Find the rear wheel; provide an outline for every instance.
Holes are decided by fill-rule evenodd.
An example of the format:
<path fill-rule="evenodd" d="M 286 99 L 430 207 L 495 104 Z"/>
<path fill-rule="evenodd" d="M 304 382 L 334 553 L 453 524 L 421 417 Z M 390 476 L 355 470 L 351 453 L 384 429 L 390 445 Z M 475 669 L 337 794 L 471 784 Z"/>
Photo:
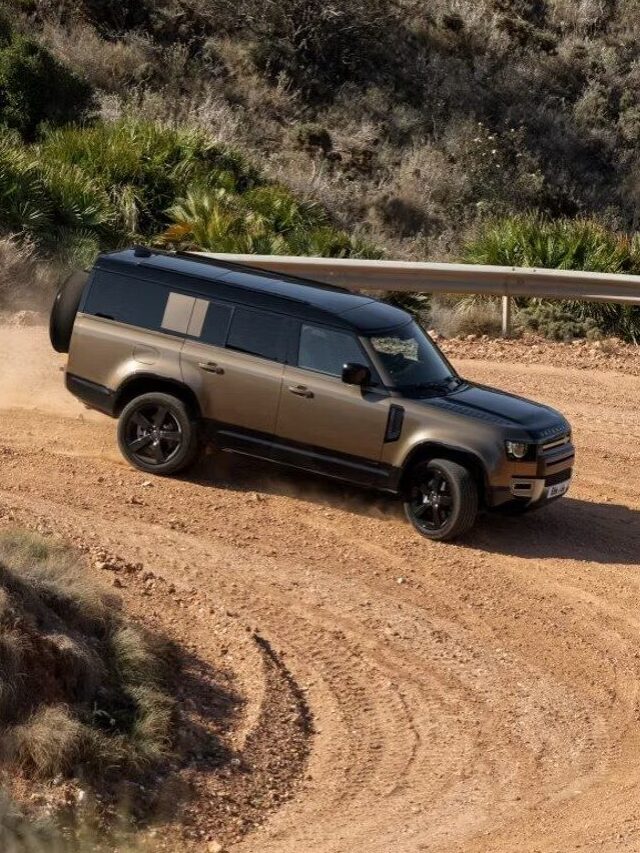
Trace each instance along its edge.
<path fill-rule="evenodd" d="M 159 475 L 170 475 L 180 472 L 193 463 L 198 451 L 198 427 L 182 401 L 170 395 L 161 393 L 150 393 L 135 398 L 124 409 L 118 422 L 118 441 L 122 454 L 135 467 L 143 471 Z"/>
<path fill-rule="evenodd" d="M 406 517 L 421 535 L 434 540 L 447 541 L 461 536 L 474 525 L 478 510 L 478 489 L 473 476 L 468 469 L 453 461 L 436 459 L 418 465 L 412 473 L 409 490 L 404 505 Z"/>

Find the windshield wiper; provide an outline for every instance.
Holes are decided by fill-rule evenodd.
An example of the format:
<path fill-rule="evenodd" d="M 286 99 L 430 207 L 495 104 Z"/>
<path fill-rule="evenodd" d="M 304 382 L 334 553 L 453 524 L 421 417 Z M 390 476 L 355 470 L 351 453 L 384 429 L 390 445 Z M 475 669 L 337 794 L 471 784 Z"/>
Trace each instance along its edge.
<path fill-rule="evenodd" d="M 441 380 L 437 380 L 414 383 L 399 386 L 400 390 L 407 391 L 425 391 L 434 390 L 436 391 L 441 389 L 448 390 L 452 390 L 451 385 L 452 381 L 456 383 L 455 387 L 457 387 L 464 382 L 460 377 L 450 376 Z"/>
<path fill-rule="evenodd" d="M 465 384 L 465 380 L 458 376 L 453 376 L 449 378 L 449 382 L 454 382 L 455 384 L 455 388 L 459 388 L 461 385 Z"/>

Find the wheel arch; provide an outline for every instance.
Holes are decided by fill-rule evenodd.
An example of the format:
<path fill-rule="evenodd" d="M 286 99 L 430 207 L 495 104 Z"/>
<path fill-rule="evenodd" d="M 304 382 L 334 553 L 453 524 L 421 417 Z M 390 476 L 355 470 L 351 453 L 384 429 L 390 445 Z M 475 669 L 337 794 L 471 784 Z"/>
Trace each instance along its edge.
<path fill-rule="evenodd" d="M 118 417 L 127 404 L 140 395 L 150 393 L 167 393 L 181 400 L 186 406 L 191 416 L 197 419 L 201 418 L 201 409 L 196 395 L 191 388 L 184 383 L 176 380 L 151 374 L 136 374 L 123 382 L 116 393 L 114 408 L 114 416 Z"/>
<path fill-rule="evenodd" d="M 489 488 L 489 480 L 487 470 L 480 456 L 471 450 L 435 442 L 428 441 L 419 444 L 412 449 L 407 456 L 402 466 L 399 481 L 398 492 L 402 495 L 406 494 L 409 482 L 410 473 L 418 464 L 434 459 L 446 459 L 464 466 L 470 470 L 478 486 L 478 493 L 481 505 L 485 505 Z"/>

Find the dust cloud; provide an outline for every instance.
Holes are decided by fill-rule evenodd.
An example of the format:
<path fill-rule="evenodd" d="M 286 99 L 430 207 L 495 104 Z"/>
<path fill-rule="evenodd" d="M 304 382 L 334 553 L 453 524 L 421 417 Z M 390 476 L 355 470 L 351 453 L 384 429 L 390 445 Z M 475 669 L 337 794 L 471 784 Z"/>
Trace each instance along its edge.
<path fill-rule="evenodd" d="M 31 409 L 73 417 L 88 412 L 65 390 L 63 370 L 67 357 L 59 355 L 52 349 L 48 336 L 48 330 L 45 324 L 22 326 L 10 325 L 8 321 L 0 322 L 0 411 L 15 408 Z"/>

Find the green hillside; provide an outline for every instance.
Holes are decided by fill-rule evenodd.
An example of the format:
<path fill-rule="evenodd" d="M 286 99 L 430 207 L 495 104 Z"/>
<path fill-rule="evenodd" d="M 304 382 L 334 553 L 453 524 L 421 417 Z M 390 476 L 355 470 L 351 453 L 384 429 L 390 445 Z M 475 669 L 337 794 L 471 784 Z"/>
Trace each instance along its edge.
<path fill-rule="evenodd" d="M 0 189 L 4 202 L 0 222 L 3 232 L 29 238 L 37 251 L 68 263 L 135 238 L 231 250 L 390 257 L 444 260 L 476 256 L 479 242 L 495 239 L 496 223 L 530 212 L 534 221 L 593 221 L 593 229 L 631 247 L 640 211 L 640 20 L 634 0 L 436 0 L 429 4 L 383 0 L 75 0 L 6 0 L 0 35 Z M 627 271 L 637 271 L 637 252 L 631 252 Z"/>

